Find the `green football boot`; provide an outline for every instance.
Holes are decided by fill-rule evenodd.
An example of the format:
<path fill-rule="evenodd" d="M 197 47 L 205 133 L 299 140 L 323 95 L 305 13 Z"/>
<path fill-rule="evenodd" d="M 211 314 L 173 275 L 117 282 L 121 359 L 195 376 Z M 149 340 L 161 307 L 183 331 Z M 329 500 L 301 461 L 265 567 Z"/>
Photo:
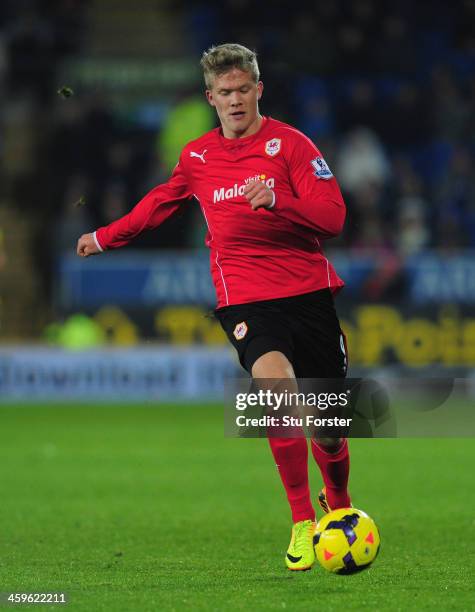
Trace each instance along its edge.
<path fill-rule="evenodd" d="M 285 559 L 288 570 L 302 571 L 311 569 L 316 559 L 313 543 L 313 539 L 316 528 L 316 522 L 311 520 L 304 520 L 294 524 L 292 528 L 292 534 L 290 544 Z"/>

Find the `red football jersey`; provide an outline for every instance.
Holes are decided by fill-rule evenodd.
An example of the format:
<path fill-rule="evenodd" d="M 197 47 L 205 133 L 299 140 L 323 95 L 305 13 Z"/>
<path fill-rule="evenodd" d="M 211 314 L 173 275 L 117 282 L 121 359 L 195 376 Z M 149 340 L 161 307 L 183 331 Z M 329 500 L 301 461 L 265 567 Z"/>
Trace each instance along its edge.
<path fill-rule="evenodd" d="M 185 146 L 170 179 L 166 183 L 153 188 L 127 215 L 96 231 L 95 238 L 102 249 L 122 247 L 144 230 L 155 228 L 182 206 L 187 205 L 195 197 L 200 205 L 208 227 L 206 243 L 210 250 L 211 272 L 217 295 L 218 307 L 297 295 L 328 287 L 333 291 L 343 286 L 343 282 L 337 275 L 322 250 L 321 239 L 333 237 L 341 232 L 345 216 L 345 205 L 337 183 L 319 151 L 311 141 L 295 128 L 271 118 L 264 118 L 260 130 L 247 138 L 225 139 L 219 127 Z M 275 203 L 273 208 L 253 210 L 243 194 L 244 185 L 253 180 L 261 180 L 275 192 Z"/>

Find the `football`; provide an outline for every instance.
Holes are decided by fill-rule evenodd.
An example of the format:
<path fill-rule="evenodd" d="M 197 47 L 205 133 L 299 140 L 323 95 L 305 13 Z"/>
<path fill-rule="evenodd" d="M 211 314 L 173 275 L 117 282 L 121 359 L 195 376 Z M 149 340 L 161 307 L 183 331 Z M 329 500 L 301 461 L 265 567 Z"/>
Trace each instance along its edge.
<path fill-rule="evenodd" d="M 374 560 L 379 552 L 380 544 L 380 535 L 375 523 L 366 513 L 355 508 L 343 508 L 331 512 L 323 517 L 317 524 L 314 542 L 316 557 L 323 568 L 331 572 L 343 574 L 351 574 L 367 568 Z"/>

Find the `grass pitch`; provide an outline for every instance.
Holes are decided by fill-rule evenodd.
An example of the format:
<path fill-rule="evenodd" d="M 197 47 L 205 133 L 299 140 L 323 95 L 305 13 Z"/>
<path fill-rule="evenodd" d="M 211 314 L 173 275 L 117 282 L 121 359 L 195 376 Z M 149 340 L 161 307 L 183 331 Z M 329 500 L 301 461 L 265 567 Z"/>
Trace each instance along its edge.
<path fill-rule="evenodd" d="M 0 406 L 0 592 L 67 592 L 70 602 L 65 609 L 90 611 L 215 610 L 395 610 L 472 610 L 475 606 L 473 588 L 475 491 L 473 485 L 474 444 L 472 440 L 353 440 L 351 489 L 355 505 L 372 515 L 381 530 L 382 546 L 378 559 L 368 571 L 352 576 L 331 575 L 316 565 L 311 572 L 291 573 L 284 568 L 284 556 L 290 535 L 290 515 L 266 440 L 224 439 L 222 409 L 214 407 L 74 406 Z M 320 480 L 311 455 L 309 461 L 313 494 L 318 492 Z M 44 605 L 40 609 L 63 609 Z"/>

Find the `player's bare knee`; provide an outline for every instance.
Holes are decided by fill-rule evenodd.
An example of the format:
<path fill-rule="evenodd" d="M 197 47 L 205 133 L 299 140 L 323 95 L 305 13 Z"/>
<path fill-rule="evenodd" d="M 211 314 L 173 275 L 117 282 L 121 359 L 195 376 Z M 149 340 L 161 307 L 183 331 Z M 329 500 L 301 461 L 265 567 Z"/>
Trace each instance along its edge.
<path fill-rule="evenodd" d="M 281 351 L 269 351 L 257 359 L 252 368 L 252 374 L 253 378 L 286 379 L 295 379 L 295 374 L 292 365 L 286 356 Z"/>
<path fill-rule="evenodd" d="M 340 448 L 343 438 L 337 438 L 321 437 L 323 438 L 316 437 L 315 440 L 316 443 L 327 452 L 336 452 Z"/>

